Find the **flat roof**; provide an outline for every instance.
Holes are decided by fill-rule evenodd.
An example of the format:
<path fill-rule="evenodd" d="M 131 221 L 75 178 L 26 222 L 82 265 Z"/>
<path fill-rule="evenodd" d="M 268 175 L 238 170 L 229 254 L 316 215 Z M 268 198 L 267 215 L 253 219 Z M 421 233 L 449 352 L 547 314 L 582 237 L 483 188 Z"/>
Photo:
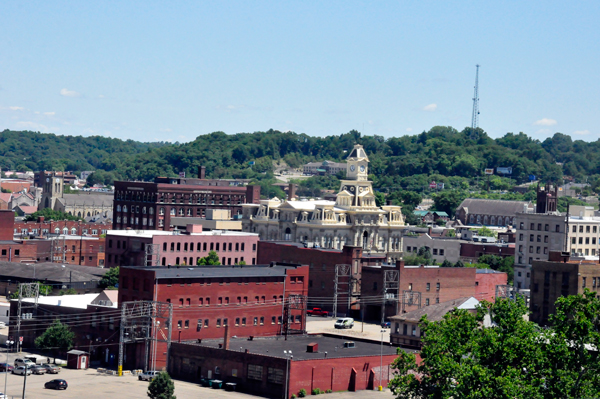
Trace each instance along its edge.
<path fill-rule="evenodd" d="M 218 266 L 154 266 L 150 267 L 136 266 L 123 266 L 123 268 L 130 269 L 155 271 L 157 279 L 171 278 L 169 279 L 186 278 L 223 278 L 256 277 L 285 277 L 287 269 L 294 269 L 300 265 L 283 265 L 279 264 L 274 266 L 266 265 L 238 265 L 226 266 L 222 265 Z"/>
<path fill-rule="evenodd" d="M 154 230 L 108 230 L 107 235 L 126 237 L 132 237 L 151 238 L 154 236 L 220 236 L 241 237 L 245 236 L 254 237 L 258 237 L 258 233 L 253 233 L 234 231 L 217 230 L 205 231 L 198 233 L 188 233 L 184 230 L 180 230 L 178 235 L 172 231 Z"/>
<path fill-rule="evenodd" d="M 343 358 L 369 356 L 392 355 L 397 355 L 397 347 L 392 346 L 388 343 L 372 342 L 360 340 L 355 340 L 344 337 L 337 337 L 318 335 L 289 335 L 286 341 L 283 336 L 273 337 L 256 337 L 251 341 L 247 338 L 231 337 L 229 351 L 238 351 L 243 352 L 247 349 L 251 353 L 280 358 L 286 358 L 283 351 L 291 351 L 294 361 L 324 359 L 327 351 L 327 358 Z M 185 342 L 186 344 L 213 348 L 218 348 L 223 343 L 222 339 L 203 339 L 201 343 Z M 307 345 L 312 343 L 318 344 L 318 352 L 314 353 L 307 352 Z M 354 342 L 354 348 L 344 348 L 344 342 Z M 331 320 L 332 326 L 335 321 Z M 402 349 L 408 352 L 415 352 L 407 350 Z"/>
<path fill-rule="evenodd" d="M 73 295 L 51 296 L 39 296 L 38 300 L 38 304 L 45 305 L 49 305 L 65 307 L 74 308 L 86 309 L 97 296 L 98 298 L 99 293 L 89 293 L 91 294 Z M 33 298 L 27 298 L 22 301 L 29 302 L 33 302 Z M 116 304 L 112 307 L 117 308 Z"/>

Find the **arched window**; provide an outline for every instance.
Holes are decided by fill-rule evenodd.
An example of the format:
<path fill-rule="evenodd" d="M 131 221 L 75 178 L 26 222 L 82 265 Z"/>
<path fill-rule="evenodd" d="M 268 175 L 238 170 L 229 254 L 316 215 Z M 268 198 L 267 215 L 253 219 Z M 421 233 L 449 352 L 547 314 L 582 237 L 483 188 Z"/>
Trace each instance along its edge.
<path fill-rule="evenodd" d="M 148 210 L 150 215 L 154 215 L 154 209 L 153 208 L 149 208 L 149 210 Z"/>
<path fill-rule="evenodd" d="M 121 222 L 121 218 L 122 217 L 118 216 L 117 216 L 116 220 L 117 218 L 117 223 L 120 223 Z"/>
<path fill-rule="evenodd" d="M 483 223 L 484 225 L 488 225 L 488 216 L 486 216 L 488 215 L 484 216 Z"/>
<path fill-rule="evenodd" d="M 170 213 L 171 216 L 175 216 L 176 214 L 176 208 L 171 208 Z"/>
<path fill-rule="evenodd" d="M 469 224 L 474 224 L 475 220 L 474 215 L 470 215 L 469 218 Z"/>
<path fill-rule="evenodd" d="M 504 217 L 500 216 L 499 215 L 497 224 L 498 226 L 502 226 L 504 225 L 503 222 L 503 218 Z"/>
<path fill-rule="evenodd" d="M 159 215 L 164 215 L 165 211 L 164 207 L 160 207 L 159 210 Z"/>
<path fill-rule="evenodd" d="M 54 234 L 59 234 L 60 233 L 60 229 L 58 228 L 59 227 L 55 228 L 54 232 L 56 233 Z"/>
<path fill-rule="evenodd" d="M 118 205 L 117 205 L 116 209 L 117 207 L 117 212 L 121 212 L 121 207 L 122 206 Z"/>
<path fill-rule="evenodd" d="M 71 227 L 71 235 L 76 235 L 77 233 L 77 229 L 73 227 L 72 229 Z"/>
<path fill-rule="evenodd" d="M 495 216 L 491 216 L 490 223 L 492 225 L 496 225 L 496 220 Z"/>
<path fill-rule="evenodd" d="M 291 230 L 288 226 L 285 231 L 285 235 L 284 240 L 289 241 L 291 240 Z"/>
<path fill-rule="evenodd" d="M 143 207 L 142 210 L 142 214 L 146 214 L 147 212 L 147 211 L 146 207 Z"/>
<path fill-rule="evenodd" d="M 126 224 L 128 220 L 127 216 L 124 216 L 123 219 L 123 223 Z"/>
<path fill-rule="evenodd" d="M 69 230 L 67 229 L 69 228 L 65 227 L 63 229 L 63 234 L 66 235 L 67 235 Z"/>
<path fill-rule="evenodd" d="M 180 251 L 181 249 L 181 244 L 179 243 L 177 243 L 177 251 Z"/>
<path fill-rule="evenodd" d="M 184 215 L 184 210 L 185 209 L 181 208 L 179 210 L 179 215 L 182 216 Z"/>
<path fill-rule="evenodd" d="M 184 251 L 187 251 L 188 249 L 188 243 L 184 243 Z"/>
<path fill-rule="evenodd" d="M 125 204 L 123 207 L 123 212 L 127 212 L 127 207 Z"/>
<path fill-rule="evenodd" d="M 481 224 L 481 216 L 479 215 L 477 215 L 477 222 L 475 223 L 480 224 Z"/>

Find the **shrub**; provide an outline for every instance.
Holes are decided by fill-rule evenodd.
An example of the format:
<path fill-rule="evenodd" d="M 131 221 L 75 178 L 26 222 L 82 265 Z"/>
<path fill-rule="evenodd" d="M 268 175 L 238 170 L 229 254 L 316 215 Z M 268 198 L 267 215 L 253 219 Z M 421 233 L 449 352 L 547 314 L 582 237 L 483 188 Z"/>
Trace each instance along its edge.
<path fill-rule="evenodd" d="M 297 398 L 296 394 L 292 394 L 291 397 L 291 399 L 296 399 Z"/>
<path fill-rule="evenodd" d="M 306 391 L 305 389 L 300 389 L 298 393 L 298 397 L 303 398 L 305 397 L 307 392 Z"/>
<path fill-rule="evenodd" d="M 314 388 L 312 391 L 312 395 L 318 395 L 324 392 L 322 391 L 318 388 Z"/>
<path fill-rule="evenodd" d="M 330 389 L 328 389 L 324 392 L 328 393 L 332 393 L 332 390 Z"/>

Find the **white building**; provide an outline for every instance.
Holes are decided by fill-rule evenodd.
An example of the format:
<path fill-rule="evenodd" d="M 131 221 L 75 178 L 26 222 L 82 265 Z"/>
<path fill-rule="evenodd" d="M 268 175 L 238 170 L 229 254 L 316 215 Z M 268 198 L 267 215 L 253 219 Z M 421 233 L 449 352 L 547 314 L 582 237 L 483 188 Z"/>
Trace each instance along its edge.
<path fill-rule="evenodd" d="M 402 252 L 402 232 L 405 227 L 400 206 L 376 206 L 372 185 L 368 178 L 368 158 L 362 146 L 355 145 L 347 160 L 346 179 L 342 180 L 340 189 L 335 201 L 320 200 L 300 201 L 291 200 L 282 202 L 278 199 L 261 200 L 259 204 L 243 204 L 242 230 L 246 232 L 254 232 L 259 234 L 261 240 L 294 241 L 325 248 L 341 249 L 344 245 L 359 246 L 374 254 L 385 254 L 392 261 L 399 258 Z"/>
<path fill-rule="evenodd" d="M 534 260 L 548 260 L 550 251 L 565 251 L 577 256 L 599 256 L 599 244 L 600 216 L 592 207 L 578 206 L 571 206 L 567 225 L 566 215 L 558 212 L 538 214 L 534 213 L 518 213 L 516 220 L 517 233 L 515 257 L 514 284 L 519 289 L 530 289 L 531 265 Z"/>

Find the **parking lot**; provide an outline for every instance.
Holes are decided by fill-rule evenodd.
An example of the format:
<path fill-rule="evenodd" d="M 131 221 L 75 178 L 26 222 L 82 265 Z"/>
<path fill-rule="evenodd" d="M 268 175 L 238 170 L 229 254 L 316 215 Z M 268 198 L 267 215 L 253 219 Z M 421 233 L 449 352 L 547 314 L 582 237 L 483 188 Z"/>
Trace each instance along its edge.
<path fill-rule="evenodd" d="M 86 399 L 105 398 L 147 398 L 146 394 L 148 382 L 138 381 L 137 377 L 129 376 L 120 377 L 98 373 L 95 369 L 81 370 L 64 369 L 57 375 L 31 375 L 27 377 L 26 398 L 82 398 Z M 175 394 L 178 399 L 198 398 L 257 399 L 258 397 L 237 392 L 230 392 L 220 389 L 203 388 L 197 384 L 175 380 Z M 393 398 L 389 391 L 380 392 L 372 391 L 361 391 L 359 392 L 346 392 L 327 394 L 324 399 L 359 399 Z M 8 374 L 8 397 L 12 399 L 21 398 L 24 377 L 16 375 Z M 70 384 L 66 391 L 59 391 L 44 389 L 44 383 L 55 378 L 65 379 Z M 4 390 L 3 383 L 4 373 L 0 373 L 0 385 Z"/>

